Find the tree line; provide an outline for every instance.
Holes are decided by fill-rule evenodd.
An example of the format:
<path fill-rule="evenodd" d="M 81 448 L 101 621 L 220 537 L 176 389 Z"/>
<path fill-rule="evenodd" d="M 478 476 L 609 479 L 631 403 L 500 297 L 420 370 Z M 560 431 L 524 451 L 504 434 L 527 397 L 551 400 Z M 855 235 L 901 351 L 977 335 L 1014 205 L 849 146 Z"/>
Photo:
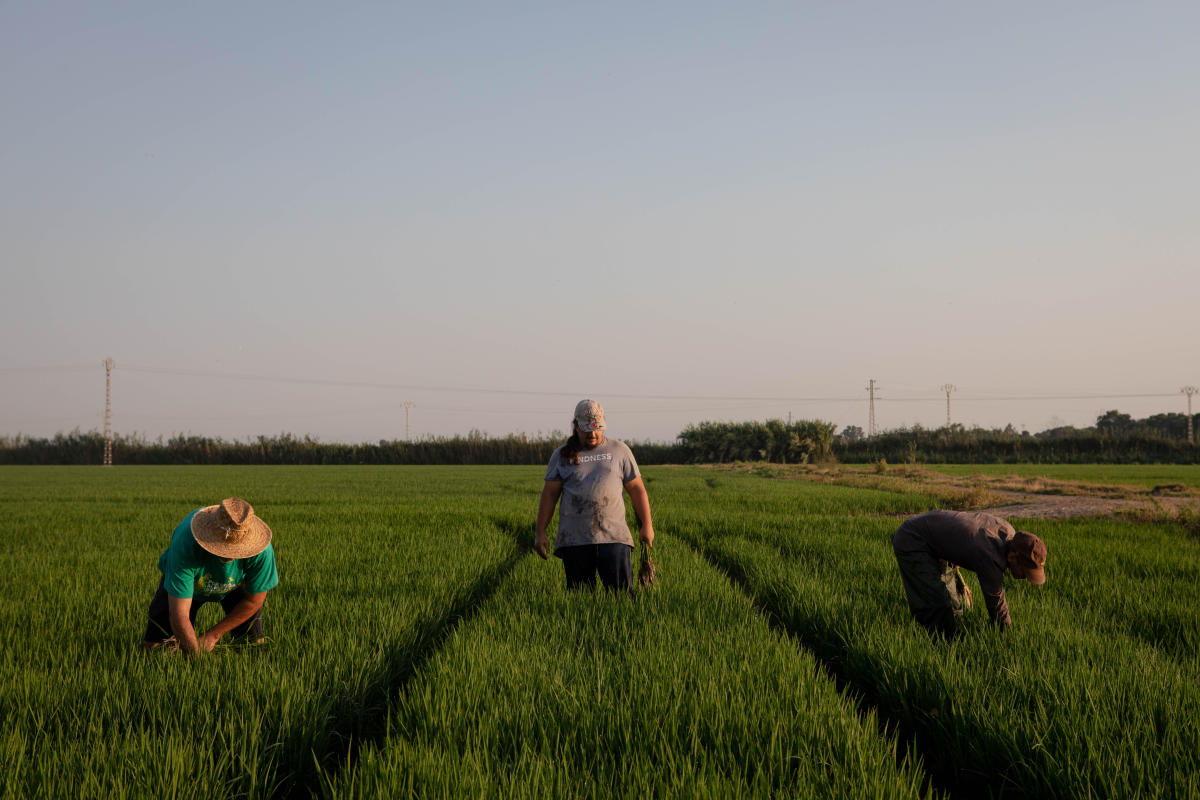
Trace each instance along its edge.
<path fill-rule="evenodd" d="M 365 464 L 425 465 L 446 464 L 454 465 L 547 464 L 554 449 L 565 442 L 565 435 L 557 438 L 512 434 L 495 438 L 474 430 L 465 436 L 430 437 L 414 441 L 392 440 L 354 444 L 322 442 L 311 436 L 298 437 L 287 433 L 232 442 L 218 437 L 179 435 L 151 441 L 139 436 L 114 436 L 112 445 L 114 464 L 163 465 L 342 465 Z M 103 459 L 104 437 L 98 432 L 77 430 L 45 438 L 24 437 L 0 437 L 0 464 L 52 465 L 99 464 Z M 631 442 L 640 463 L 657 464 L 677 462 L 674 445 Z"/>
<path fill-rule="evenodd" d="M 924 429 L 916 427 L 891 431 L 869 438 L 853 440 L 840 439 L 834 450 L 836 459 L 848 463 L 886 462 L 893 463 L 1025 463 L 1064 464 L 1103 463 L 1118 464 L 1159 463 L 1200 464 L 1200 448 L 1184 439 L 1173 439 L 1146 432 L 1110 433 L 1087 429 L 1052 436 L 1013 432 L 1006 429 Z"/>
<path fill-rule="evenodd" d="M 959 424 L 931 430 L 914 425 L 867 437 L 853 425 L 835 435 L 836 425 L 818 420 L 743 422 L 704 422 L 686 427 L 673 442 L 628 441 L 640 464 L 758 462 L 813 463 L 836 460 L 848 463 L 888 462 L 893 463 L 1200 463 L 1200 448 L 1187 438 L 1187 414 L 1158 414 L 1139 420 L 1113 409 L 1098 417 L 1095 425 L 1086 428 L 1056 427 L 1035 434 L 1017 431 L 1010 425 L 1002 429 L 965 428 Z M 490 436 L 474 429 L 465 435 L 426 438 L 415 441 L 391 440 L 357 444 L 327 443 L 310 436 L 299 437 L 286 433 L 238 441 L 189 434 L 151 440 L 137 435 L 113 437 L 113 461 L 118 464 L 253 464 L 545 465 L 566 434 Z M 76 430 L 51 437 L 0 436 L 0 464 L 100 464 L 105 442 L 100 432 Z M 1193 430 L 1200 430 L 1200 413 L 1193 418 Z"/>

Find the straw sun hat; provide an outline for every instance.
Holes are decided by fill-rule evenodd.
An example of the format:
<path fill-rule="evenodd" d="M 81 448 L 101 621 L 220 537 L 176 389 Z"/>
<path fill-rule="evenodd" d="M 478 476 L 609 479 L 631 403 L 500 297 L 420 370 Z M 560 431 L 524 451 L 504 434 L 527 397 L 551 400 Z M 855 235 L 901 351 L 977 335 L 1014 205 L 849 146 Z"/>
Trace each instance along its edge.
<path fill-rule="evenodd" d="M 239 498 L 226 498 L 218 505 L 206 507 L 196 512 L 191 521 L 191 531 L 196 542 L 207 551 L 221 558 L 249 558 L 265 550 L 272 540 L 272 531 L 254 512 L 253 507 L 247 502 Z"/>

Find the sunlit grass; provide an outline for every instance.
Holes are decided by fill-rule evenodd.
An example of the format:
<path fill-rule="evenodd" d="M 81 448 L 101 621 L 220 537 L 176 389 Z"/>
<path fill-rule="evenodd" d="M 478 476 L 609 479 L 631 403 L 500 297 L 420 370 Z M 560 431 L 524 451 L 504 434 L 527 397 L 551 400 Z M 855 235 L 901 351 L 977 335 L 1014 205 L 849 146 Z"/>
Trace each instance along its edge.
<path fill-rule="evenodd" d="M 1193 596 L 1200 579 L 1200 546 L 1181 526 L 1123 521 L 1028 522 L 1051 548 L 1045 587 L 1008 582 L 1015 630 L 1001 636 L 988 627 L 982 607 L 966 616 L 966 637 L 950 645 L 933 642 L 910 620 L 888 539 L 901 517 L 925 509 L 926 497 L 689 467 L 644 469 L 658 532 L 659 583 L 635 598 L 563 592 L 562 565 L 527 553 L 543 470 L 538 467 L 311 467 L 13 468 L 0 468 L 1 629 L 7 633 L 0 655 L 0 794 L 5 797 L 87 797 L 490 796 L 898 797 L 919 795 L 926 779 L 972 796 L 1200 797 L 1199 614 Z M 235 494 L 248 498 L 275 532 L 281 583 L 268 597 L 266 646 L 221 645 L 210 657 L 144 656 L 138 648 L 162 550 L 178 520 L 195 507 Z M 911 760 L 896 760 L 911 735 Z M 201 624 L 220 615 L 211 605 Z"/>

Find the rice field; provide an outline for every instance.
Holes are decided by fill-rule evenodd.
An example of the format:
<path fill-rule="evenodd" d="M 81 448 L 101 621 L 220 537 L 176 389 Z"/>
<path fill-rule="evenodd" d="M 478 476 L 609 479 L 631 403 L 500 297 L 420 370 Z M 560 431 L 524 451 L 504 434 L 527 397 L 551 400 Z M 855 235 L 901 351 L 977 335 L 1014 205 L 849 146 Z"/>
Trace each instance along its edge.
<path fill-rule="evenodd" d="M 975 465 L 949 464 L 929 464 L 926 469 L 951 475 L 968 475 L 979 474 L 996 477 L 1015 475 L 1022 477 L 1039 477 L 1047 479 L 1150 488 L 1162 485 L 1178 484 L 1200 489 L 1200 465 L 1172 465 L 1168 464 L 1152 465 L 1106 464 L 997 464 Z"/>
<path fill-rule="evenodd" d="M 0 795 L 7 798 L 554 797 L 1200 797 L 1200 541 L 1179 526 L 1111 520 L 1026 521 L 1050 548 L 1045 586 L 1006 582 L 1015 629 L 1003 634 L 989 628 L 982 607 L 967 613 L 964 638 L 934 642 L 910 620 L 889 543 L 899 519 L 937 504 L 927 497 L 685 467 L 644 468 L 655 518 L 658 583 L 632 596 L 564 592 L 561 564 L 541 561 L 529 548 L 542 471 L 540 467 L 0 467 L 0 589 L 8 601 L 0 605 Z M 225 645 L 197 659 L 138 650 L 161 553 L 175 525 L 188 511 L 230 495 L 246 496 L 274 531 L 281 583 L 267 599 L 265 645 Z M 1193 483 L 1185 468 L 1155 468 L 1154 482 Z M 219 617 L 217 606 L 204 607 L 202 627 Z"/>

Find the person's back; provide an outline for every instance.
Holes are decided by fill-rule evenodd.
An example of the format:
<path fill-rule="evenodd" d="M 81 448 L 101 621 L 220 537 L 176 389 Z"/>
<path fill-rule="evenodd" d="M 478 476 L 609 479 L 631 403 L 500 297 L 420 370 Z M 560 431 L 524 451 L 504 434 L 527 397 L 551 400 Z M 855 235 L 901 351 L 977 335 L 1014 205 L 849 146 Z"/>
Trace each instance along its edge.
<path fill-rule="evenodd" d="M 1045 546 L 1035 535 L 1017 530 L 1005 520 L 989 513 L 935 510 L 905 520 L 893 535 L 893 547 L 912 614 L 927 629 L 942 635 L 953 635 L 957 628 L 956 620 L 963 612 L 965 587 L 956 568 L 960 566 L 975 572 L 992 622 L 1004 628 L 1012 625 L 1003 585 L 1003 575 L 1007 568 L 1016 576 L 1039 584 L 1044 578 L 1041 568 L 1045 560 Z"/>

